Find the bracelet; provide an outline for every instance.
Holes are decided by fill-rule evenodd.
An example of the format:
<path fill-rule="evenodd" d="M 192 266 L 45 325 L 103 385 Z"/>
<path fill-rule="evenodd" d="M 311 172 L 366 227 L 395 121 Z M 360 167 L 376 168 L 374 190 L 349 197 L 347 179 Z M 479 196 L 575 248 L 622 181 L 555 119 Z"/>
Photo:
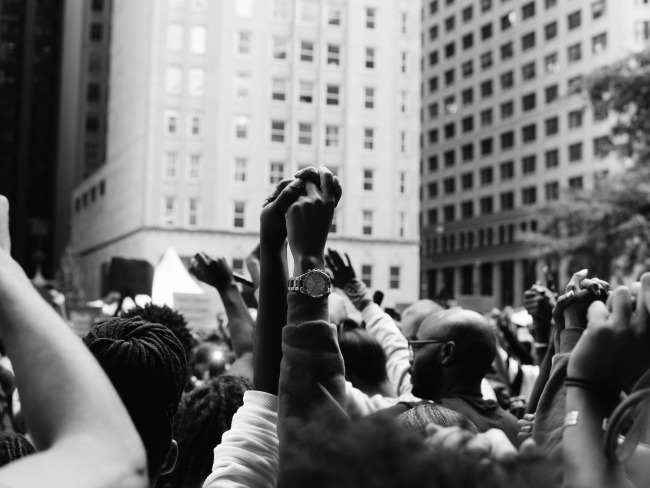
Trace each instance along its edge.
<path fill-rule="evenodd" d="M 620 397 L 620 394 L 612 390 L 609 390 L 589 381 L 576 378 L 566 377 L 564 383 L 566 387 L 575 387 L 590 391 L 601 396 L 608 398 L 616 399 L 617 402 Z"/>
<path fill-rule="evenodd" d="M 566 413 L 565 417 L 564 424 L 563 423 L 564 428 L 569 427 L 575 426 L 578 424 L 579 416 L 579 411 L 570 411 Z"/>

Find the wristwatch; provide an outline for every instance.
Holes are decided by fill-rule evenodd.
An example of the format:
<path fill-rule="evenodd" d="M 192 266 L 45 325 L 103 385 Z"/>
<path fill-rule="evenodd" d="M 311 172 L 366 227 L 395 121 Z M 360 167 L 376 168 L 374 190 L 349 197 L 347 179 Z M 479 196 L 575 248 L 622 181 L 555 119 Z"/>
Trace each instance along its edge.
<path fill-rule="evenodd" d="M 329 295 L 331 288 L 331 281 L 328 275 L 323 271 L 319 269 L 310 269 L 305 273 L 296 277 L 289 278 L 288 283 L 288 291 L 296 291 L 308 296 L 315 298 L 318 298 Z"/>

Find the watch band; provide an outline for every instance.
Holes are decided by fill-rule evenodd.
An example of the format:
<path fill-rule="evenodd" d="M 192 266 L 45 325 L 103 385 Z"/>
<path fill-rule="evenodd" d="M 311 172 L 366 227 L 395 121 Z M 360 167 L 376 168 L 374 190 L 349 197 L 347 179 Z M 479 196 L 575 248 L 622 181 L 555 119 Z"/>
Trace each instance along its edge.
<path fill-rule="evenodd" d="M 319 298 L 330 294 L 331 288 L 331 282 L 329 276 L 325 271 L 318 269 L 311 269 L 304 273 L 298 276 L 289 278 L 287 287 L 288 291 L 294 291 L 315 298 Z M 321 283 L 317 283 L 316 290 L 309 286 L 305 287 L 305 282 L 312 280 L 314 276 L 318 276 Z"/>

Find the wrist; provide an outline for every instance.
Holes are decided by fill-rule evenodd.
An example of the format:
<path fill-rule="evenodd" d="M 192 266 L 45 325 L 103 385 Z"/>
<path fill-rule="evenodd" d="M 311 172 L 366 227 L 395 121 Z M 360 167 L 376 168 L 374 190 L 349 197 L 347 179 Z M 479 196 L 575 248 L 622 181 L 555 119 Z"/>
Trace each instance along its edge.
<path fill-rule="evenodd" d="M 319 255 L 298 255 L 294 256 L 294 263 L 293 276 L 298 276 L 306 272 L 311 269 L 325 270 L 324 254 Z"/>

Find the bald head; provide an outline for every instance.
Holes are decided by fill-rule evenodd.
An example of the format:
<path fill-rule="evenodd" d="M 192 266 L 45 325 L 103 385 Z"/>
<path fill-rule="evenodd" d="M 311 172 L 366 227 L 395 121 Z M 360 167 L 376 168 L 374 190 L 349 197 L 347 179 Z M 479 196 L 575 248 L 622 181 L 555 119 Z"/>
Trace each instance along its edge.
<path fill-rule="evenodd" d="M 437 312 L 444 310 L 444 308 L 432 300 L 428 299 L 423 299 L 415 302 L 408 307 L 402 312 L 400 328 L 403 334 L 407 339 L 411 340 L 415 339 L 419 328 L 424 319 Z"/>

